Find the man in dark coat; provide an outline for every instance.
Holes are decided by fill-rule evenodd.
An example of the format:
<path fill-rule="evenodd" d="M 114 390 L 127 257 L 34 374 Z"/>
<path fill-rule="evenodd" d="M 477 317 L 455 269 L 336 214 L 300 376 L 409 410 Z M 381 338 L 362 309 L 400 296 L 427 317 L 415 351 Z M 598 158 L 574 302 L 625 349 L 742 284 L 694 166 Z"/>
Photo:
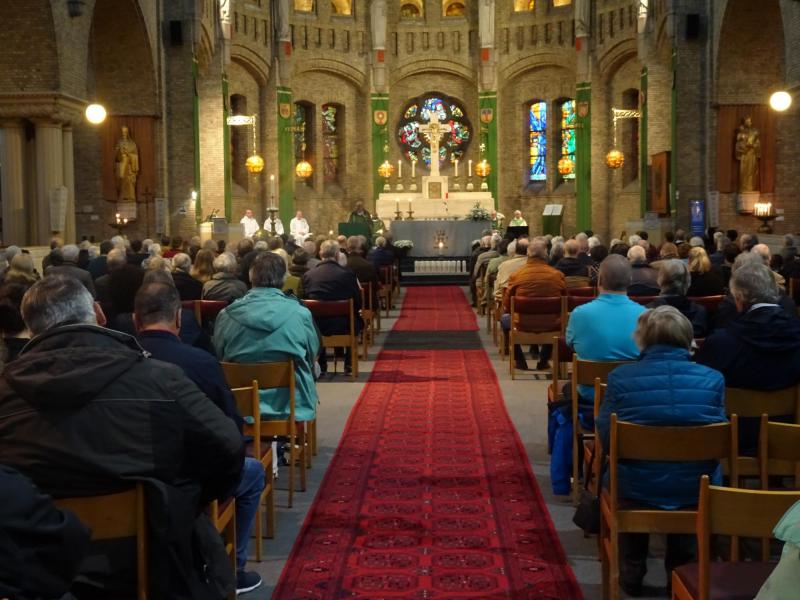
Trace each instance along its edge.
<path fill-rule="evenodd" d="M 348 248 L 347 263 L 347 268 L 351 270 L 356 276 L 358 281 L 366 290 L 367 284 L 371 284 L 372 295 L 370 306 L 375 307 L 378 301 L 378 291 L 380 287 L 380 282 L 377 271 L 371 262 L 364 257 L 365 251 L 365 240 L 359 236 L 351 236 L 347 241 Z"/>
<path fill-rule="evenodd" d="M 202 510 L 211 500 L 227 497 L 240 481 L 245 447 L 236 425 L 192 384 L 179 367 L 150 359 L 133 337 L 103 328 L 105 317 L 82 285 L 74 278 L 53 276 L 36 283 L 27 293 L 22 304 L 22 316 L 34 337 L 17 360 L 7 366 L 0 380 L 0 463 L 23 471 L 44 492 L 56 498 L 113 493 L 141 480 L 147 487 L 151 564 L 151 598 L 218 599 L 233 587 L 233 577 L 215 570 L 225 555 L 219 538 Z M 118 555 L 119 548 L 93 547 L 100 559 L 82 569 L 82 575 L 110 596 L 130 591 L 135 583 L 124 576 L 131 567 L 127 542 Z M 204 556 L 209 569 L 199 567 L 196 556 Z M 209 582 L 211 570 L 220 576 Z"/>
<path fill-rule="evenodd" d="M 578 258 L 580 247 L 578 241 L 571 239 L 565 242 L 564 247 L 564 257 L 559 260 L 555 266 L 555 268 L 563 273 L 565 277 L 576 276 L 586 277 L 589 275 L 586 263 Z"/>
<path fill-rule="evenodd" d="M 711 367 L 723 373 L 726 386 L 757 390 L 777 390 L 793 386 L 800 382 L 800 320 L 794 315 L 788 314 L 778 303 L 780 295 L 770 270 L 758 260 L 738 260 L 730 282 L 732 296 L 739 314 L 724 327 L 708 337 L 696 357 L 697 362 Z M 758 423 L 753 419 L 741 419 L 740 448 L 742 452 L 753 453 L 756 447 Z M 771 421 L 778 416 L 770 414 Z"/>
<path fill-rule="evenodd" d="M 107 260 L 108 273 L 98 278 L 95 283 L 97 294 L 97 299 L 110 322 L 117 314 L 133 312 L 133 303 L 136 292 L 141 285 L 145 272 L 139 267 L 131 265 L 127 260 L 126 252 L 121 249 L 110 250 Z"/>
<path fill-rule="evenodd" d="M 386 238 L 380 235 L 375 241 L 375 246 L 367 253 L 367 259 L 371 262 L 375 269 L 379 272 L 381 267 L 393 265 L 395 258 L 394 252 L 388 247 L 388 243 Z"/>
<path fill-rule="evenodd" d="M 100 243 L 100 255 L 90 261 L 87 269 L 94 280 L 96 280 L 107 273 L 107 257 L 109 253 L 114 247 L 112 243 L 108 240 L 106 240 Z"/>
<path fill-rule="evenodd" d="M 361 293 L 356 275 L 350 270 L 340 265 L 338 261 L 340 253 L 339 243 L 334 240 L 327 240 L 322 243 L 320 250 L 321 263 L 304 274 L 302 284 L 305 298 L 316 300 L 332 301 L 352 299 L 354 313 L 356 334 L 360 333 L 362 326 L 362 321 L 358 313 L 361 309 Z M 314 318 L 322 336 L 348 333 L 350 325 L 347 317 Z M 322 373 L 327 371 L 327 360 L 323 349 L 320 353 L 319 362 Z M 351 362 L 351 353 L 348 348 L 345 354 L 345 372 L 349 373 Z"/>
<path fill-rule="evenodd" d="M 61 257 L 63 262 L 59 265 L 54 264 L 46 268 L 44 272 L 45 276 L 56 275 L 61 275 L 73 278 L 81 282 L 91 294 L 96 299 L 96 291 L 93 279 L 89 272 L 77 266 L 78 259 L 80 251 L 77 245 L 71 244 L 61 247 Z"/>

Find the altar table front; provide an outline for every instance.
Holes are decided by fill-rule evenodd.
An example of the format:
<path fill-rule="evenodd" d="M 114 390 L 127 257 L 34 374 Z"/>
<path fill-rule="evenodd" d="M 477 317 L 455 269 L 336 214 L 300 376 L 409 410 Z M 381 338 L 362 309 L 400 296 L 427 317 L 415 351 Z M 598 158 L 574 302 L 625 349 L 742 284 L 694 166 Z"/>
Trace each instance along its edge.
<path fill-rule="evenodd" d="M 408 255 L 413 257 L 458 256 L 469 256 L 471 252 L 471 243 L 480 238 L 483 230 L 490 228 L 490 221 L 457 220 L 406 220 L 404 221 L 391 221 L 391 231 L 394 241 L 401 240 L 411 240 L 414 246 Z M 440 252 L 439 245 L 441 240 L 443 246 Z"/>

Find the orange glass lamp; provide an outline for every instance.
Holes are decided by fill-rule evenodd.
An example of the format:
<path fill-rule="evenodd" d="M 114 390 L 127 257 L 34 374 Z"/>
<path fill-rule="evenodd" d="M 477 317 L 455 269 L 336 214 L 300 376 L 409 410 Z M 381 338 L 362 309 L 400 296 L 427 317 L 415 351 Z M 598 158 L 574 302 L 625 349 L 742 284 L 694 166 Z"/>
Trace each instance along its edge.
<path fill-rule="evenodd" d="M 304 180 L 309 178 L 313 173 L 313 168 L 311 164 L 303 158 L 296 166 L 295 171 L 297 177 Z"/>
<path fill-rule="evenodd" d="M 248 172 L 253 174 L 257 174 L 262 172 L 265 166 L 265 162 L 263 158 L 257 154 L 253 153 L 246 161 L 245 165 Z"/>
<path fill-rule="evenodd" d="M 483 192 L 488 190 L 488 185 L 486 179 L 490 174 L 492 169 L 490 164 L 485 158 L 475 165 L 475 171 L 476 175 L 482 178 L 480 188 Z"/>
<path fill-rule="evenodd" d="M 624 163 L 624 154 L 619 150 L 615 148 L 610 151 L 606 156 L 606 163 L 609 168 L 614 169 L 618 169 L 622 167 Z"/>
<path fill-rule="evenodd" d="M 378 174 L 385 179 L 384 191 L 386 192 L 390 191 L 389 178 L 394 174 L 395 168 L 386 158 L 383 163 L 379 166 L 378 170 Z"/>
<path fill-rule="evenodd" d="M 558 162 L 558 172 L 563 176 L 571 175 L 574 171 L 575 165 L 573 160 L 567 156 L 563 156 Z"/>

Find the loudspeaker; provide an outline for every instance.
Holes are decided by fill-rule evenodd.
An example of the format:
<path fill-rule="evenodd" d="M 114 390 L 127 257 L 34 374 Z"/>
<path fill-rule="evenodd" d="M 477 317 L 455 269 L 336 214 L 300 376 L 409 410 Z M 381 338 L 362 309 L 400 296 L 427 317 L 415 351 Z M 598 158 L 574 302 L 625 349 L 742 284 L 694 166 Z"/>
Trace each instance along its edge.
<path fill-rule="evenodd" d="M 686 36 L 687 40 L 695 40 L 699 38 L 700 32 L 700 15 L 695 13 L 686 15 Z"/>
<path fill-rule="evenodd" d="M 183 32 L 182 21 L 178 20 L 170 20 L 169 23 L 169 34 L 170 44 L 173 46 L 183 46 Z"/>

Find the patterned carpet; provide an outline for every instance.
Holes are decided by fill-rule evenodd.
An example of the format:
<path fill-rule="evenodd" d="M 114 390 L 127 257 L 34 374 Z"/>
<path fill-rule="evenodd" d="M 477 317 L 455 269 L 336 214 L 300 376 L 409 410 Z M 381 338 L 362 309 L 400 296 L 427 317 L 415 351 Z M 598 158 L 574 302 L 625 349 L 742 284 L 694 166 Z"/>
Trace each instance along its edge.
<path fill-rule="evenodd" d="M 463 332 L 477 330 L 477 322 L 459 287 L 410 287 L 394 331 L 424 331 L 417 349 L 404 334 L 403 343 L 381 351 L 367 385 L 353 410 L 339 446 L 272 598 L 279 599 L 435 600 L 476 599 L 579 599 L 582 595 L 560 545 L 519 438 L 507 414 L 492 366 L 483 350 L 463 349 Z M 422 346 L 434 330 L 440 332 L 436 351 Z M 457 349 L 446 349 L 449 336 Z"/>

